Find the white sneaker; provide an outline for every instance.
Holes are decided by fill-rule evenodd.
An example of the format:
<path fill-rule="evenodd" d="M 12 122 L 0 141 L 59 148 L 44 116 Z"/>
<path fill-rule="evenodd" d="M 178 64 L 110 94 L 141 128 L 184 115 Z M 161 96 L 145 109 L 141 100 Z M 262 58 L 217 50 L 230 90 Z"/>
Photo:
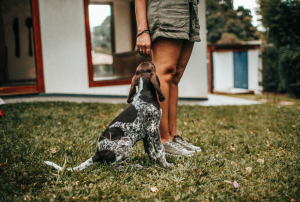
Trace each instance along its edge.
<path fill-rule="evenodd" d="M 184 155 L 189 156 L 193 155 L 194 151 L 189 151 L 184 148 L 183 147 L 182 145 L 172 141 L 169 141 L 163 144 L 163 145 L 165 149 L 165 152 L 169 154 L 176 155 Z"/>
<path fill-rule="evenodd" d="M 174 135 L 173 143 L 174 142 L 175 142 L 182 145 L 183 147 L 184 148 L 189 151 L 194 151 L 201 152 L 201 148 L 190 143 L 181 136 L 177 135 Z"/>

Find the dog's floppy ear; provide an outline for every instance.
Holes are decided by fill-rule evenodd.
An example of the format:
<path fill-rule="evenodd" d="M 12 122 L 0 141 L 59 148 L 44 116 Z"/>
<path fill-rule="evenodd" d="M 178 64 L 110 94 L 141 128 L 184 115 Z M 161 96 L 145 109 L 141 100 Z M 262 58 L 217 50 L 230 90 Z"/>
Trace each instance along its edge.
<path fill-rule="evenodd" d="M 136 87 L 134 86 L 137 86 L 139 82 L 140 78 L 140 75 L 135 75 L 132 79 L 132 81 L 130 91 L 128 96 L 127 103 L 131 103 L 136 92 Z"/>
<path fill-rule="evenodd" d="M 158 77 L 156 73 L 152 72 L 150 76 L 150 80 L 157 92 L 159 97 L 159 101 L 162 102 L 166 99 L 165 98 L 160 88 L 160 82 Z"/>

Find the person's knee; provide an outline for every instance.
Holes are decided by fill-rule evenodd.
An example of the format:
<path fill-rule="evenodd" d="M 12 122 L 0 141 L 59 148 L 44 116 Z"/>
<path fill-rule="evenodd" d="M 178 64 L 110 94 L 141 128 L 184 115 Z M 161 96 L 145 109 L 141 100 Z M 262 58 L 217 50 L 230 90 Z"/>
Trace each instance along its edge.
<path fill-rule="evenodd" d="M 177 71 L 174 76 L 172 80 L 172 83 L 178 85 L 183 75 L 184 70 L 180 71 Z"/>
<path fill-rule="evenodd" d="M 164 82 L 171 83 L 176 73 L 176 65 L 163 65 L 165 66 L 161 66 L 159 72 L 157 69 L 157 73 L 161 82 Z"/>

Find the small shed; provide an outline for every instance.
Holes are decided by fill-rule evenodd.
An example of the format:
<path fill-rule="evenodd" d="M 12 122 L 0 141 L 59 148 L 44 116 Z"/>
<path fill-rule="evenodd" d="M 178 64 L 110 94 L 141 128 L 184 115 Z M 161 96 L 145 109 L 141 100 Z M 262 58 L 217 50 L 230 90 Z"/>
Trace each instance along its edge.
<path fill-rule="evenodd" d="M 230 94 L 247 93 L 251 93 L 260 94 L 262 91 L 262 87 L 258 85 L 262 78 L 261 72 L 262 66 L 262 60 L 260 57 L 260 53 L 261 41 L 251 41 L 247 42 L 243 42 L 239 44 L 221 45 L 208 45 L 207 49 L 208 57 L 208 69 L 209 91 L 211 93 Z"/>

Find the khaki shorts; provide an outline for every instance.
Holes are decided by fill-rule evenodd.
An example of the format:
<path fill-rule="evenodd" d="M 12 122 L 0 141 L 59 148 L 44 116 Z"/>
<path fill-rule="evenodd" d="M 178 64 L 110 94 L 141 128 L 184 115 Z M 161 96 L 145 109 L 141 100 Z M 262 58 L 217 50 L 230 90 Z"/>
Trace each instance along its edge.
<path fill-rule="evenodd" d="M 178 39 L 184 39 L 193 42 L 200 42 L 200 28 L 198 14 L 198 0 L 147 0 L 147 17 L 148 25 L 150 32 L 152 42 L 158 37 L 162 37 Z"/>

